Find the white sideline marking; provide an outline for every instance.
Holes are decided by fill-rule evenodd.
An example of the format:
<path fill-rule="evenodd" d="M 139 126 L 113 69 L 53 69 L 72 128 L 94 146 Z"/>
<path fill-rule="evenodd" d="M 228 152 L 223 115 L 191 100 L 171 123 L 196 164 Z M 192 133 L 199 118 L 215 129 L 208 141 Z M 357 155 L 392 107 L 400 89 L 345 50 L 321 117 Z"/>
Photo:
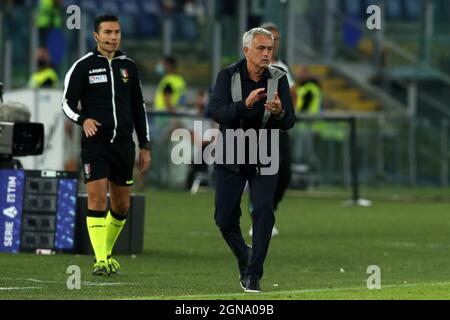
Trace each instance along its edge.
<path fill-rule="evenodd" d="M 110 283 L 106 282 L 98 282 L 82 281 L 81 283 L 82 287 L 83 285 L 90 286 L 110 286 L 127 285 L 133 285 L 136 283 L 118 282 L 114 282 Z"/>
<path fill-rule="evenodd" d="M 128 285 L 135 285 L 135 283 L 125 282 L 99 282 L 83 281 L 82 280 L 81 285 L 90 286 L 109 286 Z M 45 280 L 30 278 L 25 279 L 21 278 L 3 278 L 4 280 L 15 281 L 26 281 L 38 283 L 59 283 L 64 284 L 65 282 L 56 281 L 50 280 Z M 39 287 L 29 287 L 32 288 L 41 288 Z"/>
<path fill-rule="evenodd" d="M 446 248 L 450 248 L 450 244 L 440 243 L 420 243 L 412 242 L 392 241 L 377 241 L 378 244 L 390 246 L 401 247 L 418 247 L 435 249 Z"/>
<path fill-rule="evenodd" d="M 23 279 L 26 281 L 41 283 L 57 283 L 57 281 L 44 280 L 29 278 L 27 279 Z"/>
<path fill-rule="evenodd" d="M 370 290 L 363 286 L 359 287 L 347 287 L 335 288 L 313 289 L 309 289 L 286 291 L 267 291 L 251 295 L 255 297 L 267 295 L 285 294 L 308 293 L 326 292 L 341 291 L 351 291 L 356 290 L 361 291 L 374 292 L 374 290 Z M 192 295 L 170 296 L 163 296 L 137 297 L 133 297 L 133 299 L 147 299 L 152 300 L 170 297 L 169 298 L 173 299 L 189 299 L 215 297 L 224 297 L 249 296 L 249 293 L 239 292 L 241 293 L 218 294 Z M 408 284 L 386 285 L 382 286 L 381 290 L 375 290 L 378 291 L 382 291 L 383 288 L 393 288 L 412 287 L 426 285 L 438 286 L 439 285 L 450 285 L 450 282 L 440 282 L 438 283 L 420 283 Z"/>

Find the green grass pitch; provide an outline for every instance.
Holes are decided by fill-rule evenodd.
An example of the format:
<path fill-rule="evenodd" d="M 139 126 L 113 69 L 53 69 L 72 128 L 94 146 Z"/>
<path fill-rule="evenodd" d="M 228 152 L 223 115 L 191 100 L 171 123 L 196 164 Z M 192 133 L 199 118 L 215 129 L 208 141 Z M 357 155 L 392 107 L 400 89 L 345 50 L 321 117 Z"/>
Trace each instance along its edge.
<path fill-rule="evenodd" d="M 281 235 L 272 239 L 261 285 L 264 292 L 260 294 L 244 294 L 239 286 L 237 264 L 214 223 L 213 216 L 214 192 L 204 192 L 193 196 L 188 193 L 152 190 L 146 194 L 145 244 L 143 254 L 116 256 L 123 268 L 123 274 L 105 279 L 91 276 L 92 256 L 59 254 L 49 256 L 30 254 L 0 254 L 0 299 L 247 299 L 450 299 L 450 203 L 430 201 L 405 202 L 378 200 L 369 208 L 343 206 L 340 199 L 310 198 L 288 193 L 277 214 L 277 225 Z M 69 265 L 78 265 L 81 269 L 81 290 L 69 290 L 66 285 L 68 275 L 66 271 Z M 370 264 L 381 267 L 381 290 L 367 289 L 367 268 Z M 246 240 L 250 242 L 248 234 L 250 219 L 247 213 L 247 195 L 243 196 L 241 224 Z"/>

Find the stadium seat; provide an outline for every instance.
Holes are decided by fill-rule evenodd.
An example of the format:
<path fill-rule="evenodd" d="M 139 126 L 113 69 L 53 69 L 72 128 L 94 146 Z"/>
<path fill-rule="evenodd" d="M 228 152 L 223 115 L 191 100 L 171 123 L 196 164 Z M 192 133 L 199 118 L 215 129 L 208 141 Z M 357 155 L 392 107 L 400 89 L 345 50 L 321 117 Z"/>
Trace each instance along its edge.
<path fill-rule="evenodd" d="M 161 13 L 161 1 L 159 0 L 139 0 L 139 6 L 144 14 L 151 15 L 157 15 Z"/>
<path fill-rule="evenodd" d="M 116 1 L 105 1 L 97 0 L 97 4 L 100 10 L 99 14 L 105 14 L 109 13 L 110 14 L 119 15 L 121 11 L 120 11 L 118 2 Z"/>
<path fill-rule="evenodd" d="M 82 11 L 83 12 L 91 14 L 95 14 L 99 10 L 99 6 L 98 6 L 96 1 L 94 0 L 81 0 L 80 3 L 80 7 Z"/>
<path fill-rule="evenodd" d="M 131 15 L 139 15 L 141 11 L 140 10 L 138 2 L 135 0 L 119 0 L 118 2 L 120 6 L 121 10 L 121 13 Z"/>
<path fill-rule="evenodd" d="M 126 36 L 136 36 L 137 28 L 137 21 L 141 13 L 140 9 L 136 0 L 120 0 L 116 2 L 120 5 L 120 17 L 122 28 L 122 33 Z"/>
<path fill-rule="evenodd" d="M 76 5 L 81 7 L 80 2 L 81 4 L 81 0 L 64 0 L 63 5 L 65 8 L 71 5 Z"/>
<path fill-rule="evenodd" d="M 151 14 L 148 14 L 144 15 L 140 15 L 138 18 L 138 25 L 139 35 L 143 37 L 154 37 L 158 35 L 160 30 L 159 19 L 157 15 Z"/>
<path fill-rule="evenodd" d="M 137 26 L 139 35 L 143 37 L 154 37 L 159 35 L 160 29 L 160 25 L 158 16 L 161 12 L 161 0 L 136 0 L 141 13 L 137 18 Z"/>
<path fill-rule="evenodd" d="M 125 37 L 134 36 L 136 35 L 136 16 L 132 15 L 122 14 L 120 16 L 121 27 L 121 31 L 122 33 Z"/>
<path fill-rule="evenodd" d="M 342 34 L 344 42 L 348 47 L 352 48 L 356 48 L 363 34 L 361 30 L 357 27 L 359 21 L 357 17 L 353 17 L 348 16 L 342 27 Z"/>
<path fill-rule="evenodd" d="M 78 5 L 80 6 L 82 18 L 83 23 L 87 26 L 88 26 L 88 31 L 93 30 L 94 20 L 98 12 L 99 8 L 96 1 L 92 0 L 79 0 Z M 96 45 L 95 44 L 90 34 L 88 32 L 87 36 L 86 34 L 89 48 L 90 48 Z"/>

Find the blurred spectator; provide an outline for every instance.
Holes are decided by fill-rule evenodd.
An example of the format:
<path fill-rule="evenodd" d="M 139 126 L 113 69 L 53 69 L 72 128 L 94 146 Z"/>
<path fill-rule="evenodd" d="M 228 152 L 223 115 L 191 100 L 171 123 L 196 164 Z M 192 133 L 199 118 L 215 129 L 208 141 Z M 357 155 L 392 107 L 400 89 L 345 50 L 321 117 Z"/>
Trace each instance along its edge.
<path fill-rule="evenodd" d="M 203 152 L 207 146 L 215 141 L 216 137 L 211 140 L 203 140 L 203 135 L 207 129 L 217 128 L 217 124 L 206 116 L 207 107 L 209 102 L 208 100 L 209 95 L 206 90 L 199 90 L 196 95 L 194 107 L 195 107 L 195 115 L 202 120 L 202 129 L 203 131 L 201 136 L 197 135 L 195 131 L 191 128 L 193 154 L 197 154 L 197 158 L 202 159 L 202 163 L 195 163 L 195 155 L 193 159 L 193 162 L 190 166 L 186 182 L 186 188 L 191 190 L 192 193 L 196 193 L 201 185 L 209 185 L 212 181 L 212 172 L 209 171 L 210 166 L 205 163 L 203 156 Z"/>
<path fill-rule="evenodd" d="M 51 64 L 50 57 L 47 49 L 43 48 L 40 48 L 37 53 L 37 57 L 36 59 L 38 68 L 37 72 L 33 74 L 30 78 L 29 83 L 29 87 L 34 89 L 37 88 L 54 88 L 58 87 L 59 82 L 57 73 L 53 68 Z"/>
<path fill-rule="evenodd" d="M 298 70 L 296 76 L 297 83 L 297 87 L 296 91 L 297 95 L 296 111 L 302 113 L 306 112 L 310 114 L 317 114 L 321 112 L 322 100 L 322 93 L 320 85 L 319 80 L 311 74 L 307 66 L 301 66 Z"/>
<path fill-rule="evenodd" d="M 172 20 L 174 28 L 175 35 L 186 40 L 194 40 L 198 38 L 199 30 L 199 23 L 203 23 L 205 16 L 205 10 L 203 1 L 199 0 L 162 0 L 162 9 L 166 14 L 168 18 Z"/>
<path fill-rule="evenodd" d="M 189 40 L 194 40 L 198 38 L 199 34 L 199 25 L 204 22 L 205 14 L 205 10 L 203 5 L 200 0 L 185 0 L 183 6 L 183 14 L 181 17 L 180 26 L 184 37 Z"/>
<path fill-rule="evenodd" d="M 259 26 L 269 31 L 273 34 L 274 40 L 274 44 L 272 60 L 271 65 L 280 67 L 286 71 L 287 75 L 288 83 L 290 88 L 292 100 L 294 103 L 296 100 L 296 84 L 288 66 L 283 62 L 279 56 L 279 51 L 281 40 L 281 35 L 278 27 L 275 23 L 271 22 L 267 22 Z"/>
<path fill-rule="evenodd" d="M 282 200 L 291 180 L 292 171 L 291 170 L 291 160 L 290 139 L 287 131 L 281 130 L 279 132 L 279 164 L 278 177 L 273 202 L 273 207 L 275 212 L 277 211 L 279 204 Z M 288 67 L 279 57 L 278 53 L 281 36 L 278 26 L 272 22 L 267 22 L 259 26 L 271 32 L 274 38 L 273 53 L 271 63 L 271 65 L 282 68 L 286 73 L 291 95 L 294 103 L 295 91 L 295 82 L 290 72 Z M 279 231 L 274 224 L 272 231 L 272 236 L 279 235 Z M 252 215 L 253 209 L 253 204 L 250 203 L 250 212 Z M 253 236 L 253 229 L 251 228 L 248 235 Z"/>
<path fill-rule="evenodd" d="M 38 29 L 39 43 L 39 47 L 42 48 L 46 47 L 48 36 L 53 28 L 60 29 L 62 26 L 62 14 L 63 0 L 40 0 L 39 5 L 37 11 L 36 21 L 36 25 Z"/>
<path fill-rule="evenodd" d="M 314 120 L 310 126 L 306 127 L 301 123 L 298 127 L 299 132 L 303 137 L 300 142 L 299 149 L 303 159 L 308 159 L 307 162 L 310 168 L 314 170 L 319 170 L 320 166 L 320 160 L 314 148 L 318 140 L 341 142 L 345 139 L 346 133 L 346 127 L 344 123 L 318 120 Z M 296 80 L 298 84 L 297 91 L 297 96 L 296 111 L 302 113 L 312 115 L 318 115 L 323 112 L 323 102 L 322 91 L 319 79 L 311 74 L 307 66 L 301 66 L 296 73 Z"/>
<path fill-rule="evenodd" d="M 170 56 L 164 56 L 156 66 L 155 70 L 162 78 L 159 83 L 156 91 L 155 104 L 155 109 L 161 111 L 168 111 L 174 113 L 176 109 L 185 104 L 186 95 L 186 86 L 184 78 L 181 75 L 177 74 L 177 62 L 175 58 Z"/>

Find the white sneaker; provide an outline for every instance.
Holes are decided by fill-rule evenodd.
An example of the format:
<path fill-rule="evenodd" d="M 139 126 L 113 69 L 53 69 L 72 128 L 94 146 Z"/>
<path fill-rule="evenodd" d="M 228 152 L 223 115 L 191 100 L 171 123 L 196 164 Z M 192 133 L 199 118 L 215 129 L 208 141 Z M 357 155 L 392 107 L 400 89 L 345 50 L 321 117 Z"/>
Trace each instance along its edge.
<path fill-rule="evenodd" d="M 274 226 L 272 230 L 272 238 L 274 236 L 278 236 L 279 234 L 279 233 L 278 229 Z"/>

